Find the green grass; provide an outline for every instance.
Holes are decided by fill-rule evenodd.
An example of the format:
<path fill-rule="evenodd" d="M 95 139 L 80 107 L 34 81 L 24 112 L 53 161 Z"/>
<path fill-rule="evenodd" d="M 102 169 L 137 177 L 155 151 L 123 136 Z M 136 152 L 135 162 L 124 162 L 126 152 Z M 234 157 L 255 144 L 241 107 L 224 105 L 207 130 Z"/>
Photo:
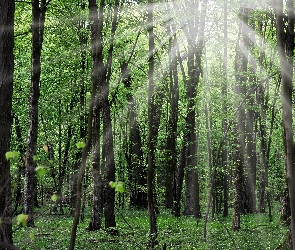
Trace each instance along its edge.
<path fill-rule="evenodd" d="M 162 209 L 160 214 L 157 216 L 159 249 L 162 249 L 163 244 L 167 244 L 167 249 L 227 249 L 225 250 L 235 249 L 235 244 L 239 249 L 248 250 L 259 250 L 274 249 L 284 241 L 287 232 L 287 228 L 280 225 L 279 218 L 275 217 L 274 222 L 269 222 L 266 214 L 261 214 L 245 215 L 241 217 L 241 229 L 235 233 L 231 229 L 231 217 L 227 218 L 218 217 L 214 220 L 209 220 L 207 228 L 207 239 L 205 243 L 202 239 L 203 237 L 203 220 L 200 220 L 197 226 L 196 219 L 188 217 L 174 218 L 170 213 L 170 211 Z M 80 223 L 77 232 L 76 249 L 84 250 L 89 249 L 125 249 L 146 249 L 149 228 L 148 215 L 147 211 L 127 210 L 121 211 L 125 218 L 133 228 L 133 231 L 129 227 L 118 213 L 116 214 L 117 228 L 119 232 L 119 236 L 110 236 L 103 230 L 96 232 L 90 232 L 86 230 L 89 222 L 89 210 L 85 217 L 85 221 Z M 14 233 L 14 244 L 21 249 L 55 250 L 61 250 L 68 249 L 73 218 L 69 216 L 53 215 L 44 215 L 47 211 L 43 211 L 37 217 L 35 221 L 36 227 L 32 228 L 19 228 Z"/>

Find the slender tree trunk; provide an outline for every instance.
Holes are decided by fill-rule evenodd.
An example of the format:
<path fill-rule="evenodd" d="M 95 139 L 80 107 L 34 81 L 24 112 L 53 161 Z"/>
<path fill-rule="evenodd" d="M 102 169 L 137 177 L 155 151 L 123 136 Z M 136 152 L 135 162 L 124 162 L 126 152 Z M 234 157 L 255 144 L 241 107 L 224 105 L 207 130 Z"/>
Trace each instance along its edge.
<path fill-rule="evenodd" d="M 294 158 L 294 144 L 293 139 L 292 116 L 292 93 L 293 89 L 292 85 L 293 73 L 294 40 L 294 22 L 295 18 L 294 13 L 294 1 L 290 0 L 286 1 L 287 9 L 287 24 L 286 31 L 284 31 L 285 24 L 284 23 L 283 4 L 283 0 L 275 0 L 276 25 L 277 39 L 282 79 L 282 85 L 281 94 L 283 113 L 283 139 L 285 143 L 285 152 L 286 176 L 286 180 L 288 187 L 291 212 L 291 224 L 290 224 L 292 244 L 292 248 L 295 249 L 295 181 Z"/>
<path fill-rule="evenodd" d="M 224 0 L 224 11 L 223 15 L 224 21 L 224 50 L 223 61 L 224 79 L 224 83 L 222 87 L 222 95 L 223 97 L 222 108 L 224 116 L 222 120 L 222 134 L 225 135 L 226 133 L 228 121 L 227 123 L 227 79 L 227 56 L 228 58 L 227 41 L 228 34 L 227 27 L 227 20 L 228 0 Z M 228 148 L 227 136 L 225 136 L 223 145 L 222 150 L 222 168 L 224 172 L 223 177 L 223 197 L 224 195 L 223 204 L 223 217 L 227 217 L 228 215 L 228 189 L 229 191 L 228 184 L 228 153 L 227 146 Z"/>
<path fill-rule="evenodd" d="M 148 62 L 149 66 L 148 75 L 149 84 L 148 103 L 148 125 L 149 129 L 148 140 L 148 164 L 147 187 L 148 209 L 149 216 L 150 232 L 149 247 L 154 248 L 157 243 L 157 231 L 156 214 L 154 200 L 153 187 L 155 167 L 154 161 L 155 145 L 155 137 L 153 125 L 154 125 L 154 110 L 155 106 L 153 102 L 154 102 L 154 51 L 155 47 L 153 27 L 153 0 L 148 0 L 147 13 L 148 11 L 148 18 L 147 23 L 148 21 L 149 45 L 149 58 Z"/>
<path fill-rule="evenodd" d="M 109 92 L 109 84 L 111 72 L 112 61 L 112 57 L 114 42 L 114 37 L 117 26 L 118 12 L 118 8 L 119 4 L 118 0 L 115 0 L 114 8 L 114 12 L 111 31 L 110 46 L 108 51 L 108 55 L 106 68 L 105 75 L 105 81 L 102 81 L 102 100 L 101 104 L 103 125 L 103 138 L 105 147 L 106 172 L 105 177 L 107 185 L 105 191 L 104 216 L 105 214 L 105 226 L 111 234 L 117 234 L 117 230 L 115 230 L 116 224 L 114 211 L 115 201 L 115 190 L 107 184 L 111 181 L 115 181 L 115 161 L 114 156 L 113 137 L 113 133 L 111 120 L 110 107 L 109 98 L 108 100 Z M 100 61 L 100 65 L 102 66 L 102 61 Z"/>
<path fill-rule="evenodd" d="M 95 230 L 100 230 L 101 226 L 101 218 L 102 216 L 100 212 L 100 207 L 102 200 L 102 179 L 100 169 L 100 108 L 96 105 L 94 105 L 93 113 L 92 128 L 92 138 L 93 142 L 92 155 L 92 166 L 93 192 L 92 211 L 89 225 L 88 229 L 92 231 Z"/>
<path fill-rule="evenodd" d="M 189 133 L 188 138 L 187 167 L 187 175 L 186 180 L 189 180 L 186 183 L 186 197 L 184 213 L 188 215 L 190 214 L 199 217 L 200 215 L 199 192 L 198 173 L 194 174 L 193 173 L 196 166 L 197 141 L 195 129 L 195 118 L 196 114 L 195 105 L 195 98 L 197 94 L 197 88 L 202 70 L 201 59 L 203 54 L 204 42 L 204 34 L 207 0 L 202 0 L 202 8 L 199 17 L 195 18 L 196 15 L 190 11 L 194 11 L 194 3 L 186 0 L 186 8 L 194 19 L 190 21 L 184 30 L 188 43 L 188 63 L 187 61 L 189 79 L 186 89 L 188 100 L 188 118 L 187 120 Z M 190 180 L 196 180 L 198 183 L 191 183 Z M 192 196 L 190 192 L 195 192 Z M 195 42 L 198 35 L 197 43 Z"/>
<path fill-rule="evenodd" d="M 175 198 L 173 203 L 172 212 L 176 217 L 180 217 L 181 213 L 180 215 L 181 202 L 180 204 L 181 199 L 181 195 L 183 183 L 184 175 L 184 170 L 186 165 L 187 153 L 187 144 L 186 146 L 187 137 L 186 133 L 184 133 L 182 147 L 180 155 L 180 159 L 178 169 L 176 174 L 176 178 L 175 183 L 176 183 Z"/>
<path fill-rule="evenodd" d="M 243 191 L 243 168 L 242 155 L 240 147 L 238 145 L 238 140 L 235 140 L 234 144 L 237 145 L 234 154 L 235 154 L 233 159 L 235 163 L 234 178 L 234 208 L 233 212 L 232 229 L 235 231 L 240 229 L 240 223 L 241 207 Z"/>
<path fill-rule="evenodd" d="M 103 13 L 104 1 L 101 1 L 100 10 L 100 18 L 98 15 L 98 8 L 95 0 L 89 1 L 89 18 L 91 22 L 90 28 L 91 36 L 92 62 L 92 75 L 91 75 L 93 90 L 95 98 L 93 106 L 92 131 L 93 148 L 92 149 L 92 165 L 93 187 L 93 198 L 92 211 L 89 225 L 88 230 L 98 230 L 101 228 L 102 186 L 102 179 L 100 165 L 100 119 L 101 113 L 102 91 L 102 82 L 105 81 L 105 71 L 104 67 L 101 67 L 102 61 L 102 51 L 101 34 L 103 26 Z"/>
<path fill-rule="evenodd" d="M 16 186 L 14 194 L 14 208 L 12 212 L 13 216 L 14 215 L 18 214 L 18 207 L 22 205 L 23 196 L 22 191 L 23 186 L 22 185 L 22 176 L 24 175 L 24 171 L 25 167 L 24 161 L 23 160 L 21 164 L 19 164 L 18 169 L 16 175 L 17 175 L 16 182 Z M 16 114 L 13 114 L 14 119 L 14 123 L 16 135 L 18 143 L 18 145 L 17 149 L 23 159 L 26 150 L 25 147 L 22 137 L 21 130 L 18 117 Z"/>
<path fill-rule="evenodd" d="M 105 143 L 106 161 L 106 181 L 107 185 L 110 181 L 115 181 L 115 167 L 113 143 L 112 128 L 109 102 L 107 97 L 108 95 L 108 91 L 105 87 L 102 91 L 106 93 L 106 98 L 103 102 L 102 106 L 103 128 L 103 135 Z M 111 233 L 116 233 L 115 229 L 116 225 L 114 210 L 115 194 L 115 190 L 108 185 L 106 186 L 105 195 L 104 211 L 105 217 L 105 227 L 110 230 Z"/>
<path fill-rule="evenodd" d="M 122 79 L 126 89 L 129 91 L 127 95 L 128 105 L 128 113 L 129 121 L 128 125 L 129 135 L 129 143 L 125 146 L 128 148 L 126 154 L 126 159 L 128 163 L 128 174 L 130 194 L 130 201 L 131 205 L 136 207 L 147 208 L 147 193 L 145 192 L 147 179 L 146 180 L 147 171 L 145 170 L 144 163 L 142 146 L 142 142 L 140 133 L 140 129 L 137 121 L 136 104 L 135 100 L 133 96 L 131 87 L 132 81 L 130 73 L 127 62 L 125 60 L 121 65 L 121 69 Z"/>
<path fill-rule="evenodd" d="M 25 174 L 24 191 L 24 213 L 29 215 L 29 218 L 27 222 L 27 226 L 34 226 L 33 211 L 34 213 L 34 200 L 36 189 L 36 179 L 35 172 L 36 164 L 34 160 L 33 161 L 33 156 L 36 155 L 36 150 L 38 134 L 38 104 L 40 92 L 39 84 L 40 86 L 41 64 L 41 54 L 43 38 L 46 7 L 46 0 L 42 0 L 40 5 L 39 0 L 32 0 L 32 14 L 33 18 L 32 25 L 32 61 L 30 95 L 29 120 L 29 127 L 27 139 L 26 164 Z"/>
<path fill-rule="evenodd" d="M 1 0 L 0 3 L 0 78 L 0 215 L 1 219 L 0 236 L 0 249 L 9 249 L 13 248 L 12 233 L 12 201 L 11 186 L 10 165 L 5 155 L 10 149 L 11 130 L 12 120 L 12 115 L 11 111 L 12 107 L 13 80 L 14 62 L 13 50 L 14 38 L 14 19 L 15 1 L 7 0 Z"/>

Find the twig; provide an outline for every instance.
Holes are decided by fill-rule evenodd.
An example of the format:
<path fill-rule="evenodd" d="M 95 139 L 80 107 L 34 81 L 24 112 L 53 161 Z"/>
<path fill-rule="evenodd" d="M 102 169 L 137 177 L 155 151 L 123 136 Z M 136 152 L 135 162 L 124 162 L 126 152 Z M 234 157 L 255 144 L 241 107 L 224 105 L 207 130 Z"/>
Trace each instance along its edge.
<path fill-rule="evenodd" d="M 120 211 L 117 207 L 116 205 L 115 207 L 116 209 L 123 219 L 124 221 L 129 227 L 133 232 L 134 230 L 130 224 L 128 222 Z"/>

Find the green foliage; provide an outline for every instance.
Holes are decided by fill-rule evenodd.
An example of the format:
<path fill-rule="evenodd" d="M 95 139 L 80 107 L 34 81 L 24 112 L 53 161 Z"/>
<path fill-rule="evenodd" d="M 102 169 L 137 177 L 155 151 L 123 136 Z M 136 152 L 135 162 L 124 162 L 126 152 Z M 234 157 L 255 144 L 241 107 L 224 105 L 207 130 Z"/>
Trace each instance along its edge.
<path fill-rule="evenodd" d="M 80 141 L 81 142 L 77 142 L 76 145 L 76 147 L 79 149 L 83 149 L 85 147 L 85 143 Z"/>
<path fill-rule="evenodd" d="M 40 167 L 36 167 L 35 171 L 37 172 L 39 176 L 44 176 L 46 174 L 47 168 L 48 167 L 38 166 Z"/>
<path fill-rule="evenodd" d="M 236 232 L 231 232 L 231 217 L 225 218 L 219 218 L 208 221 L 208 237 L 205 243 L 202 238 L 203 230 L 203 221 L 196 222 L 195 218 L 187 217 L 176 218 L 170 215 L 170 210 L 161 209 L 157 219 L 159 248 L 160 250 L 165 243 L 168 249 L 220 249 L 235 250 L 234 241 L 238 249 L 242 250 L 257 249 L 274 249 L 284 241 L 288 228 L 279 224 L 279 218 L 277 215 L 273 222 L 269 223 L 267 214 L 255 214 L 242 216 L 242 228 Z M 117 228 L 119 231 L 119 236 L 111 236 L 103 230 L 99 232 L 90 232 L 84 229 L 88 226 L 89 220 L 86 220 L 80 223 L 77 232 L 77 243 L 76 248 L 88 250 L 95 249 L 115 250 L 126 249 L 146 249 L 148 238 L 147 232 L 149 228 L 149 223 L 146 215 L 146 211 L 142 211 L 129 209 L 123 209 L 121 212 L 133 229 L 132 231 L 121 216 L 117 213 Z M 53 216 L 43 215 L 37 218 L 35 228 L 21 228 L 15 232 L 14 244 L 24 250 L 35 249 L 55 249 L 64 250 L 68 249 L 69 239 L 71 230 L 72 218 L 67 216 Z M 91 211 L 91 207 L 86 207 L 86 218 L 90 216 Z M 30 240 L 25 240 L 23 235 L 27 235 Z M 226 227 L 231 234 L 232 238 L 227 234 Z"/>
<path fill-rule="evenodd" d="M 53 201 L 56 201 L 57 199 L 57 195 L 55 194 L 54 193 L 51 197 L 52 202 Z"/>
<path fill-rule="evenodd" d="M 110 180 L 109 184 L 111 188 L 115 188 L 115 192 L 116 191 L 120 193 L 124 193 L 125 189 L 124 188 L 124 183 L 120 181 L 115 182 L 111 181 Z"/>
<path fill-rule="evenodd" d="M 28 219 L 28 215 L 24 214 L 19 214 L 16 219 L 17 221 L 17 225 L 23 224 L 21 225 L 24 227 L 25 227 Z"/>
<path fill-rule="evenodd" d="M 35 236 L 32 232 L 31 234 L 30 232 L 29 237 L 32 241 L 35 240 Z"/>
<path fill-rule="evenodd" d="M 10 152 L 6 152 L 5 156 L 7 160 L 17 159 L 19 157 L 20 153 L 16 151 L 8 151 Z"/>

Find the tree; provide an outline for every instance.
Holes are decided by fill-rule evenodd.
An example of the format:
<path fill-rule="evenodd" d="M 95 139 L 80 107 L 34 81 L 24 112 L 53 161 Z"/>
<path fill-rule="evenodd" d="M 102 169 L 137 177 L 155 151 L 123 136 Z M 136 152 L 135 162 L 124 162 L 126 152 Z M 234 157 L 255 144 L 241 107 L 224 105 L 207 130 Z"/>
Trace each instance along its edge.
<path fill-rule="evenodd" d="M 102 201 L 102 182 L 100 166 L 100 124 L 101 108 L 99 105 L 99 98 L 101 98 L 101 88 L 97 89 L 101 85 L 100 81 L 102 80 L 99 76 L 99 67 L 102 65 L 99 65 L 100 59 L 98 56 L 101 56 L 101 50 L 102 48 L 100 39 L 101 31 L 103 26 L 102 19 L 102 13 L 99 21 L 98 14 L 98 10 L 96 0 L 92 1 L 89 1 L 89 9 L 90 13 L 89 18 L 91 22 L 90 28 L 91 34 L 92 61 L 92 74 L 91 81 L 92 79 L 93 90 L 95 94 L 95 102 L 93 106 L 92 133 L 93 146 L 92 153 L 93 196 L 92 211 L 89 226 L 89 230 L 99 230 L 101 227 L 101 209 L 100 209 Z"/>
<path fill-rule="evenodd" d="M 150 236 L 149 243 L 149 247 L 152 248 L 157 244 L 157 231 L 156 214 L 154 200 L 153 187 L 155 167 L 154 159 L 155 155 L 155 135 L 153 126 L 154 122 L 154 114 L 155 110 L 154 99 L 154 87 L 155 89 L 154 82 L 154 51 L 155 49 L 153 19 L 153 0 L 149 0 L 147 7 L 148 16 L 147 20 L 148 24 L 147 26 L 149 37 L 149 56 L 148 63 L 149 67 L 148 74 L 149 89 L 148 96 L 148 127 L 149 131 L 148 136 L 148 165 L 147 184 L 147 188 L 148 208 L 150 229 L 149 232 Z"/>
<path fill-rule="evenodd" d="M 6 154 L 10 149 L 12 115 L 11 111 L 12 107 L 13 79 L 14 65 L 14 57 L 13 53 L 14 41 L 14 19 L 15 1 L 0 0 L 0 10 L 1 14 L 0 19 L 0 249 L 11 249 L 13 244 L 12 237 L 12 207 L 11 186 L 10 165 Z"/>
<path fill-rule="evenodd" d="M 34 210 L 34 201 L 36 190 L 36 178 L 35 174 L 36 164 L 34 159 L 33 159 L 36 154 L 37 141 L 38 135 L 38 106 L 40 91 L 41 60 L 41 54 L 44 30 L 45 16 L 46 8 L 50 1 L 46 2 L 46 0 L 41 0 L 41 4 L 39 0 L 33 0 L 32 3 L 32 40 L 31 77 L 30 96 L 29 119 L 29 126 L 27 140 L 26 162 L 24 192 L 24 213 L 29 215 L 27 226 L 34 226 L 34 220 L 33 216 Z"/>
<path fill-rule="evenodd" d="M 187 166 L 186 177 L 185 176 L 186 184 L 186 194 L 184 214 L 189 215 L 194 215 L 196 218 L 201 216 L 199 200 L 199 180 L 198 173 L 195 168 L 196 166 L 197 141 L 195 128 L 196 120 L 196 109 L 195 105 L 197 93 L 197 89 L 202 71 L 202 66 L 201 62 L 205 43 L 204 35 L 207 0 L 204 0 L 200 2 L 202 6 L 199 17 L 192 13 L 196 6 L 196 1 L 185 0 L 186 7 L 189 12 L 190 22 L 185 26 L 184 31 L 188 45 L 188 56 L 187 60 L 188 76 L 188 80 L 186 88 L 186 92 L 188 101 L 187 114 L 187 119 L 186 119 L 188 131 Z M 198 22 L 198 28 L 196 25 Z"/>
<path fill-rule="evenodd" d="M 222 88 L 222 94 L 223 98 L 222 107 L 223 112 L 226 116 L 222 118 L 222 134 L 226 135 L 227 131 L 227 117 L 226 119 L 227 111 L 227 80 L 228 82 L 227 73 L 227 68 L 228 46 L 227 42 L 228 32 L 227 26 L 228 26 L 227 16 L 228 10 L 228 0 L 224 0 L 224 13 L 223 11 L 224 17 L 223 15 L 224 21 L 224 45 L 223 62 L 224 78 L 224 82 Z M 228 200 L 229 196 L 228 191 L 228 176 L 229 178 L 228 169 L 228 151 L 227 146 L 228 148 L 227 136 L 226 136 L 225 136 L 222 151 L 222 168 L 224 172 L 223 177 L 223 194 L 224 198 L 223 209 L 223 216 L 226 217 L 228 216 Z"/>
<path fill-rule="evenodd" d="M 294 8 L 294 1 L 290 0 L 286 1 L 287 9 L 287 16 L 285 20 L 283 9 L 283 0 L 276 0 L 274 3 L 274 9 L 276 16 L 276 32 L 278 49 L 280 61 L 280 66 L 282 78 L 281 79 L 282 84 L 281 93 L 281 97 L 283 113 L 282 121 L 283 125 L 283 136 L 285 152 L 286 180 L 289 192 L 290 205 L 291 211 L 291 220 L 290 225 L 291 233 L 292 249 L 295 249 L 295 181 L 294 158 L 294 143 L 293 138 L 292 115 L 292 97 L 293 85 L 292 81 L 293 77 L 293 67 L 294 45 L 294 23 L 295 19 Z M 286 26 L 286 32 L 285 29 L 285 24 Z"/>

